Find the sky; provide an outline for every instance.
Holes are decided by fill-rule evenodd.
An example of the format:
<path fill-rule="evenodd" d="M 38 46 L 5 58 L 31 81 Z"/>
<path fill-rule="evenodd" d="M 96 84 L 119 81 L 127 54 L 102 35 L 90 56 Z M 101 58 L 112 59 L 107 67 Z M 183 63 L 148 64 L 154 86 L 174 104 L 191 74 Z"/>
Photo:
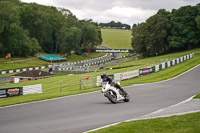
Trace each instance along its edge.
<path fill-rule="evenodd" d="M 173 9 L 177 9 L 181 7 L 182 6 L 192 5 L 193 6 L 199 3 L 200 3 L 200 1 L 198 0 L 22 0 L 20 1 L 29 3 L 33 2 L 44 5 L 58 7 L 65 8 L 69 10 L 80 20 L 84 19 L 87 20 L 91 19 L 95 22 L 102 23 L 106 23 L 112 21 L 119 22 L 131 25 L 136 24 L 143 22 L 144 22 L 151 16 L 155 14 L 156 14 L 159 9 L 167 9 L 165 10 L 170 11 Z"/>

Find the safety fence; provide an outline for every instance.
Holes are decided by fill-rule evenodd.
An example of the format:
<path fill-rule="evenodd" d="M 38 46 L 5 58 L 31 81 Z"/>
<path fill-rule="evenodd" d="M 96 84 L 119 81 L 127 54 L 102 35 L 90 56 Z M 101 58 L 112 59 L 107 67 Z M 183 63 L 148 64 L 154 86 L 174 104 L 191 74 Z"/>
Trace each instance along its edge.
<path fill-rule="evenodd" d="M 156 72 L 160 71 L 172 66 L 177 65 L 177 64 L 182 63 L 182 62 L 194 57 L 194 53 L 190 54 L 189 54 L 173 60 L 164 62 L 158 65 L 152 66 L 145 68 L 137 70 L 125 72 L 123 73 L 118 73 L 110 75 L 109 76 L 113 78 L 116 81 L 120 81 L 129 79 L 137 77 L 141 75 L 145 75 Z M 101 86 L 102 80 L 100 76 L 97 76 L 97 84 L 95 85 L 100 86 Z"/>
<path fill-rule="evenodd" d="M 95 84 L 96 78 L 95 77 L 90 75 L 88 75 L 80 77 L 80 89 L 87 89 L 95 87 L 97 85 Z"/>
<path fill-rule="evenodd" d="M 0 98 L 12 97 L 14 96 L 25 95 L 37 93 L 42 93 L 42 84 L 35 84 L 37 85 L 32 85 L 28 86 L 18 87 L 4 88 L 0 89 Z"/>
<path fill-rule="evenodd" d="M 83 75 L 85 76 L 81 76 L 80 79 L 73 79 L 73 81 L 60 80 L 60 92 L 68 90 L 68 91 L 73 90 L 71 91 L 77 90 L 78 87 L 80 90 L 94 88 L 96 85 L 96 78 L 94 76 L 90 75 Z"/>

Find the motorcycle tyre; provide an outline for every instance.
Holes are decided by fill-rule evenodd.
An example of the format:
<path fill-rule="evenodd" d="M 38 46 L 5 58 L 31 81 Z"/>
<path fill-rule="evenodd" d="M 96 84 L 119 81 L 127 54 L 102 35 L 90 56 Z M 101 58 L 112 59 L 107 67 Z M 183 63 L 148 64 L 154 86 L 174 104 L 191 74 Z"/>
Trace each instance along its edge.
<path fill-rule="evenodd" d="M 125 92 L 125 94 L 124 98 L 126 98 L 122 101 L 126 102 L 129 102 L 130 100 L 130 98 L 127 92 L 124 90 Z"/>
<path fill-rule="evenodd" d="M 110 94 L 108 90 L 107 95 L 107 97 L 110 102 L 114 104 L 118 103 L 117 102 L 117 98 L 114 100 L 112 96 Z M 115 93 L 115 95 L 116 95 L 116 94 Z"/>

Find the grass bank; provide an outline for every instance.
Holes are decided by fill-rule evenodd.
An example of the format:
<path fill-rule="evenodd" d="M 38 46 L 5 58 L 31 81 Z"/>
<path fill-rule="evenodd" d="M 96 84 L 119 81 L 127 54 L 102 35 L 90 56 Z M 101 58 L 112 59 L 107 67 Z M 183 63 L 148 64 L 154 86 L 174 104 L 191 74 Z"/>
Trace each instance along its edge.
<path fill-rule="evenodd" d="M 132 49 L 131 44 L 131 30 L 127 30 L 113 29 L 101 29 L 102 34 L 103 44 L 102 42 L 103 45 L 113 49 Z"/>
<path fill-rule="evenodd" d="M 200 112 L 196 113 L 194 113 L 185 115 L 168 117 L 164 118 L 160 118 L 144 120 L 133 121 L 131 122 L 126 122 L 107 128 L 92 132 L 93 133 L 199 133 L 200 129 Z"/>
<path fill-rule="evenodd" d="M 103 71 L 107 73 L 107 74 L 111 74 L 129 71 L 131 70 L 135 70 L 151 65 L 149 64 L 155 65 L 155 64 L 151 62 L 158 62 L 158 64 L 161 59 L 163 60 L 171 58 L 181 57 L 182 56 L 186 53 L 196 53 L 194 57 L 194 58 L 188 60 L 175 66 L 173 66 L 164 70 L 144 76 L 140 76 L 140 77 L 120 82 L 122 86 L 127 86 L 135 84 L 144 83 L 155 82 L 163 80 L 174 77 L 191 68 L 199 64 L 200 64 L 200 49 L 197 49 L 193 50 L 182 52 L 155 57 L 138 60 L 132 60 L 131 64 L 136 62 L 139 64 L 143 64 L 139 66 L 134 66 L 127 68 L 118 69 L 112 70 L 101 70 L 97 72 L 87 74 L 67 75 L 63 75 L 63 74 L 50 78 L 43 79 L 34 81 L 24 82 L 16 84 L 12 84 L 1 86 L 0 87 L 1 88 L 24 86 L 29 85 L 38 84 L 42 84 L 43 88 L 43 93 L 41 94 L 35 94 L 31 95 L 14 97 L 2 99 L 0 101 L 0 106 L 4 106 L 35 101 L 65 96 L 83 93 L 89 92 L 97 90 L 100 90 L 100 88 L 96 88 L 84 90 L 80 90 L 80 84 L 79 86 L 80 78 L 81 76 L 88 75 L 98 76 Z M 65 88 L 64 86 L 61 93 L 60 91 L 60 81 L 65 82 Z M 126 62 L 129 63 L 131 62 Z"/>

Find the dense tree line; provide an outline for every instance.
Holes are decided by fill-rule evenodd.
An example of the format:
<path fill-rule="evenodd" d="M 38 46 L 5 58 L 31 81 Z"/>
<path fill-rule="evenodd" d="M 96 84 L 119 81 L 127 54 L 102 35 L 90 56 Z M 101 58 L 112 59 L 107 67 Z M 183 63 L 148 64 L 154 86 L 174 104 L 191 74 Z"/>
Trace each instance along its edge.
<path fill-rule="evenodd" d="M 102 42 L 101 32 L 97 25 L 96 25 L 90 21 L 79 21 L 69 10 L 65 9 L 39 5 L 35 3 L 27 4 L 29 3 L 23 3 L 18 0 L 1 0 L 0 3 L 0 56 L 5 56 L 7 52 L 15 56 L 22 56 L 33 55 L 39 51 L 43 51 L 49 53 L 60 53 L 70 55 L 72 51 L 80 54 L 82 48 L 93 48 Z"/>
<path fill-rule="evenodd" d="M 137 52 L 142 54 L 144 57 L 149 56 L 154 56 L 163 54 L 167 53 L 171 51 L 175 51 L 191 49 L 198 47 L 200 47 L 200 4 L 195 5 L 197 6 L 185 6 L 178 9 L 173 9 L 172 12 L 169 12 L 164 9 L 160 9 L 157 13 L 146 20 L 146 22 L 139 24 L 134 24 L 132 30 L 132 46 Z"/>
<path fill-rule="evenodd" d="M 123 24 L 120 22 L 110 21 L 112 22 L 106 23 L 99 23 L 99 26 L 103 28 L 115 28 L 122 29 L 126 29 L 130 30 L 131 28 L 131 26 L 127 24 Z"/>

